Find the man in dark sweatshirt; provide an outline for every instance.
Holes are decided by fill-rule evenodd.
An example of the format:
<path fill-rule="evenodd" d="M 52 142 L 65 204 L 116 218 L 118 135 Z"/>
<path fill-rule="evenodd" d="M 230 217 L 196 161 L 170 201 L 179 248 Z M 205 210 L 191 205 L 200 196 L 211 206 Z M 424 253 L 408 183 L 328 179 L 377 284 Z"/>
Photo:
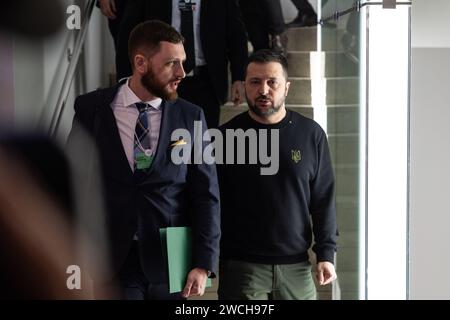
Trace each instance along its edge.
<path fill-rule="evenodd" d="M 222 234 L 219 279 L 219 299 L 316 299 L 316 290 L 312 276 L 308 253 L 314 235 L 314 244 L 312 248 L 317 257 L 317 280 L 320 285 L 325 285 L 336 279 L 334 260 L 338 233 L 337 229 L 334 193 L 335 183 L 326 134 L 317 123 L 285 108 L 285 101 L 290 84 L 287 80 L 287 60 L 282 54 L 268 50 L 260 50 L 250 56 L 246 69 L 245 88 L 249 111 L 238 115 L 220 128 L 224 139 L 226 164 L 218 165 L 221 196 L 222 216 Z M 268 166 L 268 158 L 272 169 L 264 171 Z"/>

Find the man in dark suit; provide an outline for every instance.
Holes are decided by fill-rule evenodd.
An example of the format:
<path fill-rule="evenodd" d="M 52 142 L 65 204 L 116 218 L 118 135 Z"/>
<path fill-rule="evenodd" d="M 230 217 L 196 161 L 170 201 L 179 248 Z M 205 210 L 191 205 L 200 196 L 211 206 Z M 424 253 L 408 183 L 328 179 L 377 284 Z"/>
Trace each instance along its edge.
<path fill-rule="evenodd" d="M 253 52 L 263 49 L 272 49 L 285 54 L 285 50 L 282 44 L 281 35 L 285 29 L 284 19 L 280 0 L 240 0 L 240 5 L 249 37 L 253 47 Z"/>
<path fill-rule="evenodd" d="M 106 284 L 116 286 L 123 299 L 174 299 L 203 294 L 207 277 L 215 277 L 220 234 L 218 186 L 215 166 L 206 164 L 174 164 L 171 158 L 173 145 L 191 143 L 172 138 L 173 131 L 180 128 L 186 129 L 194 137 L 194 122 L 199 120 L 205 132 L 206 126 L 202 109 L 182 99 L 177 99 L 177 88 L 185 74 L 182 64 L 186 57 L 182 42 L 183 38 L 174 28 L 160 21 L 148 21 L 135 27 L 130 36 L 130 56 L 133 63 L 133 72 L 131 77 L 108 89 L 98 90 L 78 97 L 75 102 L 75 117 L 68 143 L 76 142 L 82 128 L 86 129 L 96 142 L 102 166 L 113 271 L 116 275 L 112 282 Z M 193 268 L 188 275 L 183 294 L 169 294 L 167 268 L 162 252 L 159 230 L 169 226 L 191 226 L 193 234 Z"/>
<path fill-rule="evenodd" d="M 97 5 L 100 9 L 103 15 L 108 18 L 108 25 L 115 47 L 117 46 L 117 38 L 124 8 L 127 0 L 98 0 Z"/>
<path fill-rule="evenodd" d="M 297 17 L 294 20 L 287 24 L 287 27 L 291 28 L 291 27 L 295 28 L 313 26 L 317 25 L 317 15 L 314 9 L 311 5 L 308 0 L 292 0 L 293 5 L 294 4 L 298 11 Z M 322 0 L 322 6 L 326 5 L 327 0 Z"/>
<path fill-rule="evenodd" d="M 228 91 L 228 64 L 230 63 L 232 85 L 231 90 L 231 100 L 236 104 L 244 102 L 244 91 L 242 81 L 244 77 L 244 67 L 248 54 L 246 32 L 239 9 L 238 0 L 135 0 L 126 2 L 119 29 L 116 60 L 117 79 L 131 75 L 131 69 L 128 57 L 128 37 L 133 27 L 139 23 L 148 19 L 157 19 L 172 25 L 183 34 L 186 40 L 185 45 L 188 63 L 192 58 L 193 66 L 186 66 L 187 77 L 180 85 L 178 92 L 181 97 L 200 106 L 204 109 L 207 124 L 209 128 L 218 126 L 220 114 L 220 107 L 227 101 Z M 183 30 L 183 16 L 186 11 L 192 11 L 192 19 L 190 25 L 193 39 Z"/>

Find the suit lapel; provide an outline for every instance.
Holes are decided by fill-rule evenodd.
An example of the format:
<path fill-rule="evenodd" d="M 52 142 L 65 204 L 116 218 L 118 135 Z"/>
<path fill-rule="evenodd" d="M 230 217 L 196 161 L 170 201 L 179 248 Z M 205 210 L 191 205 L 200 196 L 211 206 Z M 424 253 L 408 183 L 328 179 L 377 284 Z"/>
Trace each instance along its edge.
<path fill-rule="evenodd" d="M 163 101 L 161 106 L 162 108 L 162 115 L 161 122 L 160 131 L 157 148 L 153 164 L 147 174 L 151 174 L 159 164 L 163 163 L 165 160 L 167 149 L 170 144 L 170 139 L 172 131 L 174 130 L 176 125 L 175 120 L 178 109 L 172 106 L 174 102 Z"/>
<path fill-rule="evenodd" d="M 126 155 L 120 136 L 115 117 L 112 109 L 110 105 L 114 98 L 119 88 L 124 83 L 120 83 L 108 90 L 98 103 L 98 129 L 96 133 L 96 138 L 98 142 L 98 145 L 104 158 L 103 163 L 106 170 L 106 174 L 122 181 L 132 183 L 133 179 L 133 173 L 128 162 Z"/>

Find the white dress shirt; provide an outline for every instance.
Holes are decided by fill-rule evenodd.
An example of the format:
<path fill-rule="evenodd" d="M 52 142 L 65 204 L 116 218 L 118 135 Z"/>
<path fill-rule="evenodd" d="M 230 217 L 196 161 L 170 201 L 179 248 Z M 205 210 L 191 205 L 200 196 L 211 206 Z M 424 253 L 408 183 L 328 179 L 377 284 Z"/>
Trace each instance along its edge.
<path fill-rule="evenodd" d="M 139 111 L 134 104 L 138 102 L 142 102 L 131 89 L 129 86 L 129 78 L 126 83 L 120 87 L 111 105 L 116 121 L 123 147 L 131 169 L 134 171 L 134 138 L 136 123 L 139 115 Z M 161 107 L 162 101 L 161 97 L 153 100 L 144 102 L 151 106 L 147 112 L 149 131 L 150 148 L 153 154 L 155 154 L 158 145 L 161 123 L 162 111 Z"/>

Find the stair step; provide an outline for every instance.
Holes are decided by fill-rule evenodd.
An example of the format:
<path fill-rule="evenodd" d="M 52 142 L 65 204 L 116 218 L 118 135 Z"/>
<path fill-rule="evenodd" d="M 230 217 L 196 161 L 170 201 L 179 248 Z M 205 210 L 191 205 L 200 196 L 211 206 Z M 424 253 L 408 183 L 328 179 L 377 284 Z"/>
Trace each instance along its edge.
<path fill-rule="evenodd" d="M 305 27 L 303 28 L 290 28 L 285 31 L 282 37 L 285 47 L 287 51 L 317 51 L 317 27 Z"/>
<path fill-rule="evenodd" d="M 355 104 L 349 105 L 329 105 L 327 109 L 328 116 L 327 119 L 327 131 L 329 134 L 338 133 L 359 133 L 359 105 Z"/>
<path fill-rule="evenodd" d="M 322 47 L 322 51 L 344 51 L 344 44 L 343 39 L 346 32 L 344 29 L 333 27 L 330 28 L 324 27 L 321 28 L 322 37 L 322 41 L 321 43 Z"/>
<path fill-rule="evenodd" d="M 328 140 L 332 159 L 335 166 L 344 165 L 357 165 L 359 160 L 359 135 L 357 134 L 339 135 L 330 133 L 328 136 Z"/>
<path fill-rule="evenodd" d="M 343 167 L 335 166 L 334 170 L 336 179 L 336 196 L 356 196 L 358 193 L 358 179 L 359 169 L 356 167 Z"/>
<path fill-rule="evenodd" d="M 355 77 L 341 77 L 337 78 L 326 78 L 326 103 L 329 105 L 340 105 L 359 104 L 359 78 Z M 286 104 L 296 104 L 311 105 L 311 81 L 309 78 L 297 77 L 290 77 L 288 80 L 292 83 L 291 84 L 288 96 L 286 100 Z"/>
<path fill-rule="evenodd" d="M 342 197 L 336 197 L 336 202 L 337 222 L 339 231 L 341 235 L 347 234 L 349 232 L 355 232 L 359 227 L 359 223 L 357 197 L 352 197 L 355 201 L 341 201 Z"/>
<path fill-rule="evenodd" d="M 336 256 L 336 268 L 338 273 L 344 271 L 348 271 L 357 272 L 358 268 L 359 261 L 358 258 L 358 248 L 356 247 L 339 247 Z"/>
<path fill-rule="evenodd" d="M 327 90 L 326 91 L 326 101 L 327 105 L 357 104 L 359 103 L 359 77 L 337 77 L 335 78 L 327 78 L 326 81 Z"/>
<path fill-rule="evenodd" d="M 285 31 L 282 37 L 285 46 L 288 52 L 293 51 L 317 51 L 317 27 L 304 27 L 302 28 L 290 28 Z M 322 44 L 322 51 L 343 51 L 344 46 L 342 41 L 345 30 L 334 28 L 321 28 Z"/>
<path fill-rule="evenodd" d="M 358 237 L 358 233 L 356 230 L 352 231 L 344 231 L 340 230 L 340 234 L 338 240 L 339 248 L 357 248 L 358 246 L 358 242 L 359 238 Z"/>
<path fill-rule="evenodd" d="M 291 83 L 288 95 L 286 99 L 286 104 L 290 104 L 311 105 L 311 83 L 310 79 L 304 78 L 288 78 Z"/>
<path fill-rule="evenodd" d="M 359 70 L 358 65 L 354 62 L 343 52 L 336 52 L 332 51 L 330 52 L 325 52 L 325 72 L 324 76 L 328 78 L 331 77 L 357 77 L 359 74 Z M 290 51 L 287 55 L 289 70 L 289 76 L 294 77 L 303 77 L 310 78 L 311 76 L 310 69 L 310 51 Z"/>
<path fill-rule="evenodd" d="M 288 64 L 289 76 L 294 77 L 299 77 L 310 78 L 310 51 L 291 51 L 293 52 L 288 52 L 287 56 Z"/>
<path fill-rule="evenodd" d="M 325 77 L 331 77 L 354 76 L 359 76 L 359 70 L 358 65 L 353 61 L 343 52 L 325 52 Z"/>
<path fill-rule="evenodd" d="M 358 291 L 358 281 L 359 281 L 358 277 L 358 273 L 354 271 L 338 271 L 339 284 L 341 289 L 341 291 Z"/>

